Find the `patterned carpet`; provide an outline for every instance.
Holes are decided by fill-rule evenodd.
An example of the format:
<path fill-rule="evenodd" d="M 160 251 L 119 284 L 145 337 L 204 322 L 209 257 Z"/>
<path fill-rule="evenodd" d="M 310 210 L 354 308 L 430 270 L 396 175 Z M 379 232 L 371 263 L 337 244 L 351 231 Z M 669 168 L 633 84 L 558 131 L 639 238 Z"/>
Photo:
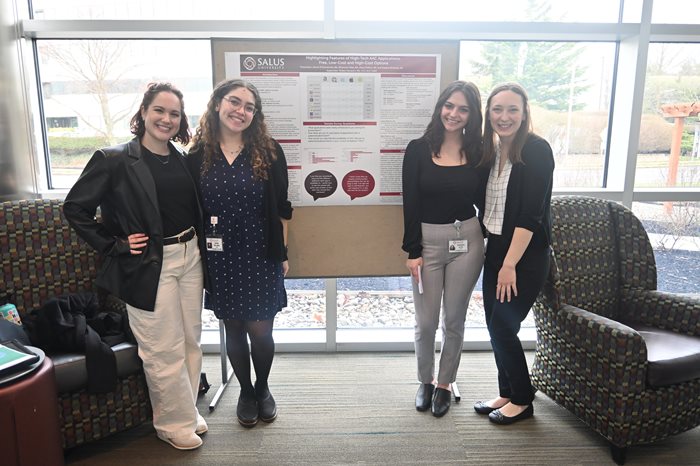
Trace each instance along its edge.
<path fill-rule="evenodd" d="M 150 423 L 74 450 L 66 455 L 66 464 L 96 466 L 111 465 L 318 465 L 613 465 L 607 443 L 569 413 L 538 392 L 535 402 L 535 417 L 511 426 L 497 426 L 472 410 L 473 401 L 493 397 L 496 384 L 494 363 L 490 352 L 463 352 L 457 383 L 462 397 L 442 419 L 414 411 L 413 400 L 417 386 L 413 353 L 285 353 L 276 355 L 270 384 L 279 406 L 279 418 L 272 424 L 259 424 L 251 429 L 242 428 L 234 418 L 238 390 L 235 378 L 213 412 L 207 408 L 217 388 L 221 373 L 218 355 L 206 355 L 205 370 L 212 388 L 199 402 L 200 411 L 209 424 L 209 432 L 203 436 L 204 444 L 198 451 L 180 452 L 157 439 Z M 696 449 L 700 442 L 700 428 L 650 445 L 637 446 L 628 451 L 627 465 L 682 465 L 699 464 Z"/>

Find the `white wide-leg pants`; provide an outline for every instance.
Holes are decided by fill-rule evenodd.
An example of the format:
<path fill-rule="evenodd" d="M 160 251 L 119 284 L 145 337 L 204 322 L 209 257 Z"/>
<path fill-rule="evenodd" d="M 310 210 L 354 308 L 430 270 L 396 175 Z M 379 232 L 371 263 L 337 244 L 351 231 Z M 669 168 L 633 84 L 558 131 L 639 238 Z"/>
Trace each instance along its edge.
<path fill-rule="evenodd" d="M 154 428 L 163 436 L 170 438 L 191 434 L 196 430 L 198 413 L 196 406 L 202 361 L 200 342 L 202 327 L 201 317 L 203 300 L 203 274 L 200 254 L 196 236 L 189 242 L 164 246 L 162 267 L 154 312 L 146 311 L 127 305 L 130 325 L 138 344 L 138 352 L 143 362 L 153 413 Z"/>

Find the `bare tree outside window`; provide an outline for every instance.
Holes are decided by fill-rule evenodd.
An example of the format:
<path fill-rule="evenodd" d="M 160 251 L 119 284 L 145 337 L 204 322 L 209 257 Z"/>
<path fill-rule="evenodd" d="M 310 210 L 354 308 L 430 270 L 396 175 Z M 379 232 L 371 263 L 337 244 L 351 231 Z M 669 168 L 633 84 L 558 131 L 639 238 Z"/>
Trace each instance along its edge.
<path fill-rule="evenodd" d="M 137 111 L 139 103 L 148 83 L 156 81 L 170 81 L 184 92 L 187 116 L 195 119 L 205 106 L 211 89 L 211 61 L 209 41 L 199 40 L 43 40 L 37 41 L 43 97 L 46 133 L 48 145 L 51 188 L 69 188 L 97 148 L 124 142 L 132 137 L 129 126 L 131 116 Z"/>
<path fill-rule="evenodd" d="M 47 43 L 41 46 L 41 51 L 46 59 L 54 61 L 66 74 L 75 80 L 63 86 L 69 91 L 64 95 L 81 94 L 89 94 L 97 103 L 102 120 L 97 122 L 90 115 L 85 113 L 86 109 L 78 107 L 68 99 L 63 99 L 60 94 L 52 91 L 51 98 L 70 108 L 85 125 L 94 131 L 94 135 L 104 139 L 105 143 L 109 145 L 116 143 L 115 128 L 117 123 L 131 116 L 136 100 L 130 99 L 126 105 L 120 95 L 127 90 L 121 82 L 127 73 L 133 70 L 135 66 L 132 62 L 128 66 L 123 58 L 128 44 L 121 41 L 89 40 Z"/>

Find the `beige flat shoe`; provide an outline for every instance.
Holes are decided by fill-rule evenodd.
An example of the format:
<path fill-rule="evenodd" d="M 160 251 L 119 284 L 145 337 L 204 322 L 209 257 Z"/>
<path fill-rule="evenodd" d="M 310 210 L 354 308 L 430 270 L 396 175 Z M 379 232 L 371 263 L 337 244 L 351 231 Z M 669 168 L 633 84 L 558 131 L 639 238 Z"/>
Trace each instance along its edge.
<path fill-rule="evenodd" d="M 194 434 L 201 435 L 208 431 L 208 426 L 204 418 L 199 414 L 197 416 L 197 426 Z"/>
<path fill-rule="evenodd" d="M 157 433 L 158 438 L 169 444 L 175 448 L 181 450 L 191 450 L 195 449 L 199 447 L 203 444 L 202 440 L 194 433 L 187 435 L 180 436 L 176 437 L 167 437 L 163 434 Z"/>

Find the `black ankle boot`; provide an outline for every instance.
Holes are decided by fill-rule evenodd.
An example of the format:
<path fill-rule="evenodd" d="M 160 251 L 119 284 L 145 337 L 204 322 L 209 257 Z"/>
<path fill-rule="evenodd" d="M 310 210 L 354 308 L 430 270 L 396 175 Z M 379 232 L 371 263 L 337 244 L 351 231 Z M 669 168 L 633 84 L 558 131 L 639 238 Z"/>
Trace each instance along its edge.
<path fill-rule="evenodd" d="M 238 400 L 237 411 L 237 416 L 239 423 L 245 427 L 252 427 L 256 425 L 259 417 L 258 412 L 258 403 L 255 395 L 246 393 L 245 394 L 242 390 Z"/>
<path fill-rule="evenodd" d="M 258 405 L 258 412 L 260 420 L 269 423 L 274 421 L 277 416 L 277 412 L 276 403 L 268 387 L 258 387 L 256 383 L 256 397 Z"/>

